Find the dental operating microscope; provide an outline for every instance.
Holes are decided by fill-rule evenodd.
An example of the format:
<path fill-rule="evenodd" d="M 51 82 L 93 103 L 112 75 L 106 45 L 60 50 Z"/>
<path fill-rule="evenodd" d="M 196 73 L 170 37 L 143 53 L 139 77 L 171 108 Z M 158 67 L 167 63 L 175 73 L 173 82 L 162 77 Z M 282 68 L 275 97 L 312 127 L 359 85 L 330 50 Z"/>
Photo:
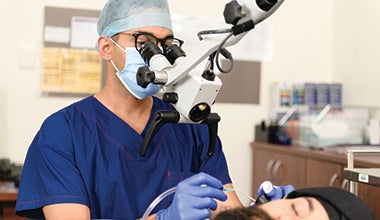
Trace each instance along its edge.
<path fill-rule="evenodd" d="M 273 14 L 285 0 L 233 0 L 226 4 L 223 13 L 225 21 L 229 28 L 224 29 L 210 30 L 206 30 L 198 32 L 199 43 L 190 51 L 186 53 L 176 44 L 167 47 L 163 52 L 155 43 L 147 42 L 143 44 L 139 51 L 147 66 L 140 67 L 136 74 L 137 81 L 140 86 L 146 88 L 150 82 L 161 86 L 163 93 L 161 99 L 174 105 L 175 110 L 170 111 L 164 110 L 156 112 L 154 118 L 149 127 L 140 151 L 140 155 L 144 156 L 151 140 L 158 130 L 166 123 L 182 123 L 207 124 L 209 129 L 210 141 L 208 151 L 208 156 L 212 156 L 217 136 L 218 123 L 221 117 L 216 113 L 211 112 L 211 108 L 222 85 L 222 82 L 214 72 L 215 64 L 221 73 L 228 73 L 233 68 L 233 60 L 232 56 L 226 48 L 236 44 L 251 30 L 258 24 Z M 228 69 L 221 68 L 219 61 L 220 54 L 231 63 Z M 200 63 L 206 61 L 204 70 L 195 69 Z"/>

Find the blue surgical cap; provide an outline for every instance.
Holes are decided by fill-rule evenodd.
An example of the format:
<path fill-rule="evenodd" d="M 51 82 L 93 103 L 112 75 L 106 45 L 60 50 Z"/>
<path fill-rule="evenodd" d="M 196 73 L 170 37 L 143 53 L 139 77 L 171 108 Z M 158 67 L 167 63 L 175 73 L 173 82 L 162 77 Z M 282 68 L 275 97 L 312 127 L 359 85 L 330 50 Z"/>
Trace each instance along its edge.
<path fill-rule="evenodd" d="M 168 3 L 167 4 L 167 0 L 108 0 L 103 9 L 100 15 L 97 26 L 98 34 L 103 35 L 110 37 L 118 33 L 130 30 L 137 28 L 148 26 L 158 26 L 165 27 L 172 30 L 172 26 L 171 21 Z"/>

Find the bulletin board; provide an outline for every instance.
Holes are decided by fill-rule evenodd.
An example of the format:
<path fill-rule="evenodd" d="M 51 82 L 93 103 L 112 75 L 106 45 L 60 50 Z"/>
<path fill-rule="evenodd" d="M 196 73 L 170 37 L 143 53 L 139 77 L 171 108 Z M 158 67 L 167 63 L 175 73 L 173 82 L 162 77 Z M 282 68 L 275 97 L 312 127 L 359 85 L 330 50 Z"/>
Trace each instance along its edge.
<path fill-rule="evenodd" d="M 94 93 L 100 89 L 103 83 L 102 59 L 98 54 L 96 50 L 96 43 L 98 36 L 96 29 L 96 24 L 100 11 L 75 9 L 52 7 L 45 7 L 44 17 L 45 19 L 43 34 L 42 77 L 42 84 L 41 89 L 43 93 L 54 94 L 90 94 Z"/>
<path fill-rule="evenodd" d="M 217 76 L 222 80 L 223 84 L 218 95 L 216 99 L 217 102 L 226 103 L 256 104 L 260 104 L 260 82 L 261 62 L 240 60 L 235 60 L 234 65 L 232 71 L 226 74 L 221 74 Z M 230 65 L 228 61 L 222 61 L 222 67 L 226 68 Z"/>

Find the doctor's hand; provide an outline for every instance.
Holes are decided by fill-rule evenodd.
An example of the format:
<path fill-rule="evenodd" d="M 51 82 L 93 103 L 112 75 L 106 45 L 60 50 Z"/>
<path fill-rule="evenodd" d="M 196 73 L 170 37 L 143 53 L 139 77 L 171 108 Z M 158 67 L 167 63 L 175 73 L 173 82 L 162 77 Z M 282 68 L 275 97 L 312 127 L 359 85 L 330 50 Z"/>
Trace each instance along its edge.
<path fill-rule="evenodd" d="M 269 200 L 269 201 L 281 199 L 285 197 L 286 195 L 295 190 L 294 186 L 290 185 L 280 186 L 273 185 L 270 181 L 264 181 L 260 186 L 258 190 L 257 197 L 257 198 L 264 194 Z"/>
<path fill-rule="evenodd" d="M 173 202 L 167 209 L 161 210 L 157 213 L 156 219 L 159 220 L 197 220 L 206 219 L 210 217 L 211 213 L 210 209 L 214 211 L 217 207 L 217 203 L 215 199 L 223 201 L 227 200 L 227 195 L 222 191 L 223 185 L 220 181 L 213 177 L 204 173 L 199 173 L 180 182 L 177 187 L 174 196 Z"/>

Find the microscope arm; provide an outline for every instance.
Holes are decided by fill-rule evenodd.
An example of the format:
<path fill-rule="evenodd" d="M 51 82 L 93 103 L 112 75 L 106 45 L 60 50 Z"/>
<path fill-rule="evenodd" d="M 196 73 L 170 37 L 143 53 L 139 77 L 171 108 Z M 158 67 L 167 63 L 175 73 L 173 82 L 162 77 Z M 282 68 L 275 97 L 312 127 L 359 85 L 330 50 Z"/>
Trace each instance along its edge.
<path fill-rule="evenodd" d="M 217 133 L 217 124 L 221 118 L 215 113 L 211 113 L 211 108 L 222 85 L 221 80 L 216 76 L 211 78 L 205 77 L 202 73 L 195 69 L 203 60 L 215 53 L 218 54 L 226 47 L 237 44 L 245 35 L 249 31 L 276 11 L 285 0 L 232 0 L 225 6 L 224 16 L 227 24 L 232 24 L 232 27 L 225 32 L 224 36 L 207 34 L 203 36 L 200 42 L 186 55 L 185 53 L 174 53 L 162 52 L 155 43 L 145 42 L 139 52 L 149 67 L 141 67 L 136 75 L 138 84 L 144 88 L 150 83 L 161 85 L 164 94 L 174 94 L 170 102 L 176 110 L 170 111 L 161 111 L 157 112 L 152 122 L 144 139 L 140 154 L 144 156 L 152 138 L 165 123 L 179 123 L 208 124 L 210 135 L 210 145 L 208 151 L 208 156 L 212 155 L 216 141 Z M 173 60 L 171 55 L 176 55 Z M 176 52 L 182 50 L 177 48 Z"/>

